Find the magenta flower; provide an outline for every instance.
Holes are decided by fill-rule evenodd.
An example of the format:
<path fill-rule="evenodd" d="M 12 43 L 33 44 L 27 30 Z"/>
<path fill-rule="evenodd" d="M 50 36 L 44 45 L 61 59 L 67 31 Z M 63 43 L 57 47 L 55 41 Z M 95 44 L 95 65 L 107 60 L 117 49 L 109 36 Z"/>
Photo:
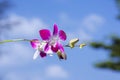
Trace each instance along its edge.
<path fill-rule="evenodd" d="M 41 37 L 44 42 L 45 40 L 47 44 L 45 46 L 44 51 L 48 51 L 50 49 L 54 52 L 56 53 L 58 50 L 63 54 L 64 54 L 64 49 L 61 43 L 60 44 L 61 39 L 63 41 L 65 41 L 67 37 L 65 32 L 63 30 L 59 30 L 58 32 L 58 28 L 56 24 L 54 24 L 54 29 L 52 35 L 51 32 L 47 29 L 43 29 L 39 31 Z"/>
<path fill-rule="evenodd" d="M 31 42 L 31 46 L 35 49 L 36 49 L 36 52 L 34 54 L 33 59 L 36 59 L 39 55 L 43 58 L 47 56 L 47 54 L 49 54 L 53 51 L 47 50 L 49 51 L 44 51 L 44 48 L 46 44 L 43 40 L 41 43 L 38 39 L 34 39 L 29 42 Z"/>
<path fill-rule="evenodd" d="M 0 45 L 1 44 L 9 42 L 13 42 L 24 41 L 28 41 L 30 42 L 32 47 L 35 49 L 36 49 L 36 50 L 33 56 L 33 59 L 35 59 L 39 56 L 43 58 L 47 56 L 48 55 L 52 56 L 54 52 L 55 53 L 56 53 L 59 59 L 63 59 L 65 60 L 67 59 L 67 55 L 65 54 L 64 47 L 71 47 L 69 48 L 79 47 L 81 48 L 87 45 L 85 43 L 79 44 L 81 45 L 76 45 L 76 44 L 79 40 L 78 38 L 72 39 L 70 40 L 68 44 L 63 46 L 61 43 L 61 41 L 65 41 L 67 37 L 65 32 L 62 30 L 58 30 L 58 27 L 55 23 L 54 26 L 53 33 L 50 32 L 50 30 L 46 29 L 39 30 L 39 33 L 42 39 L 42 41 L 41 41 L 37 39 L 31 39 L 33 40 L 25 39 L 18 39 L 6 40 L 0 41 Z"/>

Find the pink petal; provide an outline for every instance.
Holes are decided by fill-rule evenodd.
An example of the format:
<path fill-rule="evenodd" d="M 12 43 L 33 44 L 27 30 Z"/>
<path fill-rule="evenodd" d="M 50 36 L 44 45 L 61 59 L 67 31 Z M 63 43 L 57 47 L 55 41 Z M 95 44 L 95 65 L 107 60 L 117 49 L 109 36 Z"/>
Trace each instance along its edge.
<path fill-rule="evenodd" d="M 50 31 L 47 29 L 43 29 L 39 31 L 40 35 L 43 40 L 49 40 L 49 39 L 51 35 Z"/>
<path fill-rule="evenodd" d="M 34 39 L 30 41 L 31 45 L 34 49 L 38 49 L 37 48 L 40 43 L 40 41 L 38 39 Z"/>
<path fill-rule="evenodd" d="M 43 58 L 47 56 L 46 53 L 45 54 L 42 50 L 40 53 L 41 58 L 42 57 Z"/>
<path fill-rule="evenodd" d="M 64 39 L 65 41 L 67 37 L 65 32 L 62 30 L 60 30 L 59 33 L 59 38 L 64 41 Z"/>
<path fill-rule="evenodd" d="M 44 50 L 45 52 L 49 50 L 49 43 L 47 43 L 44 48 Z"/>
<path fill-rule="evenodd" d="M 60 45 L 59 43 L 59 49 L 63 54 L 64 52 L 64 48 L 61 43 Z"/>
<path fill-rule="evenodd" d="M 58 43 L 56 43 L 55 47 L 53 46 L 51 46 L 51 50 L 54 52 L 57 52 L 59 49 L 63 54 L 64 52 L 64 46 L 63 48 L 62 44 Z"/>
<path fill-rule="evenodd" d="M 54 52 L 57 52 L 59 48 L 59 44 L 56 44 L 54 48 L 54 46 L 51 46 L 51 50 Z"/>
<path fill-rule="evenodd" d="M 54 26 L 53 35 L 57 35 L 58 33 L 58 28 L 56 24 L 54 24 Z"/>

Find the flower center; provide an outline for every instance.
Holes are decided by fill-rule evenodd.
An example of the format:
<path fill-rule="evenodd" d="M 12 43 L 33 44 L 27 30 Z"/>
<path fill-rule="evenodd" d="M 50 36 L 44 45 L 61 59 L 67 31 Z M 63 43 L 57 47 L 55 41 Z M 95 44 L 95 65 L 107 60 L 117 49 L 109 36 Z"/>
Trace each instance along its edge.
<path fill-rule="evenodd" d="M 58 42 L 59 39 L 58 36 L 53 36 L 51 37 L 49 42 L 51 42 L 48 44 L 53 45 L 57 42 Z"/>
<path fill-rule="evenodd" d="M 46 44 L 45 42 L 41 42 L 38 46 L 38 50 L 41 51 L 45 51 L 43 50 Z"/>

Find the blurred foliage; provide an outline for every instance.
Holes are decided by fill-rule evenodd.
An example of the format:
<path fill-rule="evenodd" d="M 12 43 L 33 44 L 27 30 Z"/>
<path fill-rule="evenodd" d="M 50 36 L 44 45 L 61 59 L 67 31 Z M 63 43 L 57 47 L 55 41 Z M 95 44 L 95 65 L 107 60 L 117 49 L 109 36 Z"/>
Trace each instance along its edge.
<path fill-rule="evenodd" d="M 0 0 L 0 41 L 1 39 L 2 32 L 4 32 L 4 31 L 9 29 L 11 26 L 11 22 L 10 24 L 8 20 L 7 22 L 5 21 L 7 18 L 7 13 L 6 15 L 7 11 L 11 8 L 11 5 L 10 0 Z M 2 50 L 1 45 L 0 47 L 0 56 L 1 58 Z M 0 76 L 0 80 L 3 80 L 2 77 L 3 76 Z M 0 73 L 0 75 L 1 75 L 1 74 Z"/>
<path fill-rule="evenodd" d="M 10 4 L 9 0 L 1 0 L 0 3 L 0 18 L 2 18 L 7 10 L 11 7 L 11 2 Z"/>
<path fill-rule="evenodd" d="M 112 43 L 108 45 L 106 43 L 100 42 L 93 42 L 89 44 L 94 48 L 99 49 L 101 48 L 107 51 L 109 50 L 109 59 L 106 61 L 97 63 L 96 65 L 95 63 L 96 67 L 103 68 L 105 69 L 106 68 L 117 71 L 120 71 L 120 38 L 115 36 L 112 36 L 110 40 L 111 40 Z M 120 0 L 115 0 L 117 5 L 118 11 L 119 12 L 117 18 L 118 19 L 120 20 Z"/>
<path fill-rule="evenodd" d="M 109 61 L 101 62 L 96 64 L 97 67 L 102 68 L 108 68 L 114 70 L 120 71 L 120 38 L 115 36 L 114 36 L 110 38 L 112 39 L 111 40 L 112 44 L 108 45 L 102 42 L 93 42 L 90 44 L 93 48 L 97 48 L 97 49 L 101 48 L 105 50 L 109 50 L 110 52 Z"/>
<path fill-rule="evenodd" d="M 117 19 L 119 19 L 120 21 L 120 0 L 116 0 L 116 2 L 118 10 L 118 14 Z"/>
<path fill-rule="evenodd" d="M 8 19 L 7 12 L 11 7 L 12 6 L 10 0 L 0 0 L 0 41 L 2 37 L 1 37 L 4 32 L 5 31 L 10 29 L 12 24 L 14 23 L 12 23 L 8 20 L 6 19 Z M 0 47 L 0 56 L 1 58 L 2 50 L 1 45 Z"/>
<path fill-rule="evenodd" d="M 107 62 L 103 62 L 96 64 L 97 67 L 104 68 L 108 68 L 116 71 L 120 71 L 120 62 L 118 62 L 106 61 Z"/>
<path fill-rule="evenodd" d="M 11 15 L 7 14 L 7 11 L 11 9 L 12 6 L 13 8 L 13 4 L 9 1 L 11 0 L 0 0 L 0 40 L 1 38 L 2 33 L 5 33 L 6 30 L 10 30 L 11 29 L 13 25 L 17 25 L 21 23 L 18 21 L 13 21 L 15 22 L 11 21 L 9 20 L 12 20 L 8 18 L 10 17 L 7 17 Z"/>
<path fill-rule="evenodd" d="M 7 29 L 10 28 L 10 25 L 8 25 L 9 23 L 7 21 L 6 24 L 4 20 L 7 18 L 6 11 L 11 7 L 11 3 L 9 1 L 11 0 L 0 0 L 0 37 L 2 32 L 2 31 Z M 1 36 L 0 38 L 1 40 Z"/>

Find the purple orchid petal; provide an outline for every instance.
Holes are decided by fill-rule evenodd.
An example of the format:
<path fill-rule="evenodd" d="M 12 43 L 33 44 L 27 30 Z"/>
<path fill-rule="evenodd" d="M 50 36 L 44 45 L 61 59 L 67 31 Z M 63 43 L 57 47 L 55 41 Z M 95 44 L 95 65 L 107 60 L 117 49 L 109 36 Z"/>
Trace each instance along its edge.
<path fill-rule="evenodd" d="M 63 53 L 64 53 L 64 49 L 62 45 L 63 44 L 58 43 L 57 42 L 55 46 L 51 46 L 51 50 L 54 52 L 57 52 L 59 50 Z"/>
<path fill-rule="evenodd" d="M 42 57 L 43 58 L 47 56 L 46 53 L 45 54 L 42 50 L 40 53 L 41 58 Z"/>
<path fill-rule="evenodd" d="M 30 41 L 31 45 L 34 49 L 37 49 L 39 44 L 40 44 L 40 41 L 38 39 L 34 39 Z"/>
<path fill-rule="evenodd" d="M 57 35 L 58 33 L 58 27 L 55 23 L 54 26 L 53 35 Z"/>
<path fill-rule="evenodd" d="M 51 36 L 51 34 L 49 30 L 47 29 L 43 29 L 39 31 L 40 35 L 43 40 L 49 40 L 49 39 Z"/>
<path fill-rule="evenodd" d="M 49 50 L 49 43 L 47 43 L 44 48 L 44 50 L 45 52 Z"/>
<path fill-rule="evenodd" d="M 54 52 L 57 52 L 59 48 L 59 44 L 57 43 L 54 48 L 54 46 L 51 46 L 51 50 Z"/>
<path fill-rule="evenodd" d="M 60 45 L 59 43 L 59 49 L 63 54 L 64 52 L 64 48 L 61 43 Z"/>
<path fill-rule="evenodd" d="M 67 37 L 65 32 L 62 30 L 60 30 L 59 33 L 59 38 L 64 41 L 65 41 Z"/>
<path fill-rule="evenodd" d="M 51 48 L 53 52 L 57 52 L 58 50 L 58 48 L 53 46 L 51 46 Z"/>

